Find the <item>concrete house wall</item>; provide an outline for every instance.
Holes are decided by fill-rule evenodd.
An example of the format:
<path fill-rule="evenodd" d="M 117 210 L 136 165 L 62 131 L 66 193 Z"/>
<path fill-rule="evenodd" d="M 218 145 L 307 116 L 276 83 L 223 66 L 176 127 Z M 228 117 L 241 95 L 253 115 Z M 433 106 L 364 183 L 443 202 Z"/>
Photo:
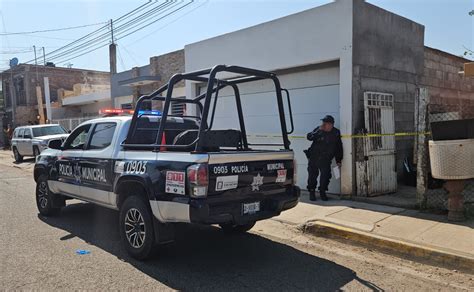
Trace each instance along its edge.
<path fill-rule="evenodd" d="M 265 70 L 274 71 L 293 69 L 297 71 L 309 65 L 338 61 L 338 78 L 339 114 L 340 118 L 339 127 L 342 133 L 351 133 L 352 127 L 352 1 L 339 0 L 332 3 L 281 18 L 251 27 L 191 44 L 185 46 L 186 71 L 191 71 L 211 67 L 217 64 L 238 65 Z M 345 156 L 342 169 L 341 192 L 347 194 L 352 193 L 352 141 L 347 139 L 344 143 Z M 195 96 L 197 88 L 189 81 L 186 85 L 187 96 Z M 309 128 L 316 125 L 308 125 Z"/>
<path fill-rule="evenodd" d="M 356 132 L 365 127 L 364 116 L 364 92 L 373 91 L 394 94 L 394 103 L 395 132 L 414 132 L 414 103 L 416 95 L 416 89 L 419 85 L 420 77 L 423 72 L 424 62 L 424 26 L 370 4 L 360 1 L 354 1 L 353 62 L 353 105 L 354 109 L 353 120 L 354 131 Z M 403 159 L 413 153 L 413 136 L 396 137 L 396 157 L 397 172 L 400 177 L 403 170 Z M 364 159 L 360 149 L 356 153 L 356 161 Z"/>

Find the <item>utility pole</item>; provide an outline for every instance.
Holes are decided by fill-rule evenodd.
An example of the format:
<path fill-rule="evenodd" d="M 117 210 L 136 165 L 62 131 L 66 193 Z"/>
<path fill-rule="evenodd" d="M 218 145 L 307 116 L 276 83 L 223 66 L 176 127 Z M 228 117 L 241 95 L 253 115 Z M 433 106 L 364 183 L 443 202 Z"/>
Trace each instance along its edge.
<path fill-rule="evenodd" d="M 39 121 L 37 121 L 41 124 L 45 124 L 44 110 L 43 103 L 43 95 L 41 91 L 41 88 L 38 75 L 38 64 L 36 64 L 36 99 L 38 103 L 38 111 Z M 46 65 L 46 61 L 44 55 L 44 47 L 42 47 L 43 51 L 43 65 Z M 35 49 L 35 64 L 36 62 L 36 47 Z"/>
<path fill-rule="evenodd" d="M 38 86 L 39 81 L 38 72 L 37 55 L 36 50 L 36 46 L 34 45 L 33 45 L 35 60 L 36 77 L 36 82 Z"/>
<path fill-rule="evenodd" d="M 110 22 L 111 38 L 111 43 L 109 46 L 109 54 L 110 68 L 110 72 L 111 76 L 117 73 L 116 50 L 116 45 L 114 40 L 113 27 L 113 21 L 111 18 Z"/>
<path fill-rule="evenodd" d="M 15 84 L 13 71 L 15 67 L 11 67 L 10 69 L 11 77 L 9 86 L 10 88 L 11 107 L 12 109 L 12 127 L 14 127 L 14 129 L 17 125 L 16 120 L 16 88 Z"/>
<path fill-rule="evenodd" d="M 42 46 L 43 56 L 43 65 L 46 66 L 45 52 L 45 48 L 43 47 Z"/>
<path fill-rule="evenodd" d="M 37 65 L 37 60 L 36 47 L 37 46 L 33 45 L 35 60 L 35 65 Z"/>

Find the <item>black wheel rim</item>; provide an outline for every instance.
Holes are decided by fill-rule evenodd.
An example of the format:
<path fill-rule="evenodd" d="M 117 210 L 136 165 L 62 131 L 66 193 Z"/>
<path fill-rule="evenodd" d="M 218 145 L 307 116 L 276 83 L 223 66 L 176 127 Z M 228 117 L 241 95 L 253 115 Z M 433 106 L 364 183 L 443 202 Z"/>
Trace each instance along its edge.
<path fill-rule="evenodd" d="M 125 234 L 128 241 L 131 246 L 135 248 L 139 248 L 143 246 L 146 236 L 146 229 L 143 217 L 139 210 L 135 208 L 132 208 L 127 211 L 125 218 Z"/>
<path fill-rule="evenodd" d="M 48 201 L 48 190 L 47 183 L 43 181 L 44 182 L 40 182 L 38 188 L 38 201 L 40 208 L 44 209 L 47 207 Z"/>

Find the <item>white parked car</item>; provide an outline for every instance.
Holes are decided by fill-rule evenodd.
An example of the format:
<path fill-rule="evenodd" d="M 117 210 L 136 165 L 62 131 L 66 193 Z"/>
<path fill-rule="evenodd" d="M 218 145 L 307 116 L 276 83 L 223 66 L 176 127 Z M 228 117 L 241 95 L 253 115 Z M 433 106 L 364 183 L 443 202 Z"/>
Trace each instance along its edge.
<path fill-rule="evenodd" d="M 65 140 L 69 134 L 64 128 L 57 124 L 48 124 L 44 125 L 34 125 L 18 127 L 15 130 L 12 139 L 12 148 L 14 156 L 16 162 L 21 162 L 24 156 L 30 156 L 35 157 L 39 155 L 43 150 L 47 148 L 50 140 L 55 139 L 60 139 Z"/>

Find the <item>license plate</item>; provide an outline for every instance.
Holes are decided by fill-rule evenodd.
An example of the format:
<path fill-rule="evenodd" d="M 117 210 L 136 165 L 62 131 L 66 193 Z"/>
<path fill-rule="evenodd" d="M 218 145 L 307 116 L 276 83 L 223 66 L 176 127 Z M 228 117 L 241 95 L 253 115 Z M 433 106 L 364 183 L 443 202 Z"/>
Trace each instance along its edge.
<path fill-rule="evenodd" d="M 255 202 L 251 203 L 244 203 L 243 206 L 243 213 L 244 215 L 249 214 L 254 214 L 259 211 L 260 211 L 260 202 Z"/>

